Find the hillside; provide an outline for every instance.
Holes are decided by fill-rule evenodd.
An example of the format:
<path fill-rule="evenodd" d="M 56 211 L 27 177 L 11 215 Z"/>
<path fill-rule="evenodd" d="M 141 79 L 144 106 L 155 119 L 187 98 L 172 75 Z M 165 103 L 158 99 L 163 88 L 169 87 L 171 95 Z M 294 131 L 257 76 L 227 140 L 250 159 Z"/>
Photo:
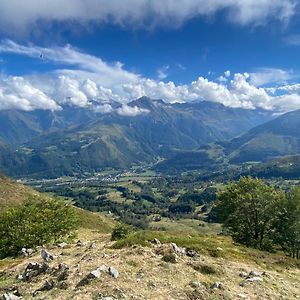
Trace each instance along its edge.
<path fill-rule="evenodd" d="M 40 255 L 40 246 L 28 257 L 0 260 L 0 295 L 17 295 L 29 300 L 34 296 L 38 299 L 106 299 L 168 299 L 172 300 L 221 299 L 296 299 L 300 296 L 299 292 L 300 276 L 298 262 L 278 254 L 272 254 L 244 247 L 233 243 L 230 238 L 212 234 L 207 235 L 198 233 L 196 228 L 191 232 L 189 226 L 179 231 L 174 226 L 164 231 L 139 231 L 133 232 L 117 242 L 111 241 L 109 233 L 112 229 L 112 220 L 104 216 L 78 210 L 83 221 L 75 239 L 64 241 L 66 244 L 45 245 L 47 250 L 54 256 L 54 260 L 44 262 Z M 0 198 L 1 208 L 15 205 L 30 197 L 39 197 L 41 201 L 47 196 L 1 176 L 0 181 Z M 33 264 L 37 268 L 42 265 L 48 269 L 29 270 Z M 26 280 L 22 280 L 21 274 L 26 274 Z M 27 267 L 27 273 L 23 272 Z"/>
<path fill-rule="evenodd" d="M 144 97 L 130 103 L 129 107 L 137 107 L 144 112 L 136 116 L 122 116 L 115 112 L 103 115 L 87 113 L 80 124 L 81 117 L 75 117 L 76 124 L 55 130 L 54 128 L 39 135 L 17 148 L 16 166 L 6 167 L 3 162 L 9 160 L 4 158 L 0 168 L 9 175 L 14 176 L 56 177 L 66 175 L 80 174 L 97 171 L 107 167 L 120 168 L 126 168 L 135 164 L 141 164 L 155 162 L 158 157 L 168 158 L 179 151 L 194 151 L 202 145 L 213 142 L 226 140 L 242 133 L 249 129 L 270 119 L 270 112 L 227 108 L 219 103 L 199 102 L 187 104 L 167 104 L 160 100 L 154 100 Z"/>
<path fill-rule="evenodd" d="M 33 189 L 20 183 L 18 183 L 0 174 L 0 212 L 6 209 L 14 206 L 20 204 L 26 200 L 31 199 L 35 199 L 39 201 L 42 201 L 48 197 L 50 197 L 49 195 L 40 193 Z M 114 226 L 114 222 L 110 218 L 84 210 L 74 207 L 81 221 L 81 227 L 84 229 L 94 229 L 98 228 L 99 231 L 104 232 L 110 232 Z"/>
<path fill-rule="evenodd" d="M 293 155 L 300 153 L 300 109 L 283 115 L 271 121 L 257 127 L 251 130 L 247 133 L 233 140 L 228 143 L 224 143 L 225 150 L 229 158 L 232 163 L 240 163 L 248 161 L 264 161 L 269 160 L 278 156 Z"/>
<path fill-rule="evenodd" d="M 153 299 L 158 300 L 235 299 L 296 299 L 300 296 L 299 291 L 300 278 L 299 265 L 292 261 L 279 256 L 258 251 L 232 244 L 229 238 L 202 236 L 198 235 L 156 232 L 136 234 L 130 238 L 116 243 L 111 241 L 109 236 L 93 231 L 81 231 L 78 236 L 80 241 L 68 242 L 63 246 L 52 245 L 47 248 L 55 257 L 53 261 L 47 262 L 48 271 L 33 276 L 27 281 L 16 279 L 18 275 L 22 274 L 29 263 L 42 263 L 38 248 L 29 258 L 20 258 L 16 260 L 8 260 L 0 261 L 0 295 L 6 293 L 15 293 L 29 300 L 34 294 L 37 299 L 98 299 Z M 193 257 L 186 255 L 182 247 L 188 247 L 196 250 Z M 147 241 L 155 238 L 157 244 L 152 244 Z"/>

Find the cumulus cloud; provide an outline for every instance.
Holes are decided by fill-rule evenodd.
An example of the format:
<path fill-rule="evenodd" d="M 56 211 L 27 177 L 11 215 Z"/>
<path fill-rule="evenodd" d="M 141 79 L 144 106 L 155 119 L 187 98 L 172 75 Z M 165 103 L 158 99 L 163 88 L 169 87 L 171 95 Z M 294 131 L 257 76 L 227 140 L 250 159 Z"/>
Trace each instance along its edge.
<path fill-rule="evenodd" d="M 142 27 L 165 26 L 177 27 L 189 20 L 198 16 L 211 16 L 221 11 L 225 12 L 229 21 L 243 25 L 248 24 L 253 24 L 258 25 L 267 23 L 271 18 L 283 22 L 288 21 L 295 13 L 297 0 L 291 0 L 212 0 L 208 1 L 204 0 L 167 0 L 163 1 L 157 0 L 112 0 L 108 1 L 104 0 L 74 0 L 70 1 L 66 0 L 28 0 L 24 1 L 14 0 L 1 0 L 0 21 L 0 27 L 2 32 L 13 34 L 23 34 L 33 31 L 42 31 L 42 25 L 46 23 L 56 22 L 78 24 L 85 26 L 89 24 L 110 23 L 126 26 Z"/>
<path fill-rule="evenodd" d="M 201 76 L 197 79 L 187 84 L 176 84 L 172 81 L 166 82 L 143 77 L 137 74 L 127 71 L 121 63 L 110 64 L 96 57 L 81 52 L 70 46 L 58 48 L 43 48 L 32 45 L 26 47 L 7 40 L 0 44 L 0 52 L 8 52 L 40 59 L 39 53 L 43 53 L 46 61 L 57 66 L 56 70 L 48 73 L 18 77 L 0 77 L 0 109 L 18 108 L 24 110 L 43 109 L 56 110 L 61 108 L 64 104 L 68 104 L 80 107 L 91 107 L 102 113 L 109 113 L 114 112 L 126 116 L 134 116 L 146 112 L 136 107 L 129 106 L 128 103 L 132 100 L 143 96 L 147 96 L 154 99 L 162 99 L 168 103 L 202 100 L 221 103 L 229 107 L 239 107 L 247 109 L 261 108 L 270 110 L 285 111 L 300 108 L 299 98 L 300 88 L 300 83 L 277 85 L 295 77 L 293 72 L 276 69 L 260 69 L 252 73 L 239 73 L 233 74 L 229 71 L 224 72 L 222 81 L 213 81 Z M 277 83 L 274 86 L 263 87 L 265 84 Z M 112 102 L 118 102 L 117 108 L 112 106 Z"/>
<path fill-rule="evenodd" d="M 55 110 L 59 110 L 60 106 L 52 99 L 43 92 L 37 88 L 33 86 L 30 82 L 22 77 L 6 77 L 0 76 L 0 110 L 13 109 L 20 109 L 26 111 L 31 111 L 36 109 Z"/>
<path fill-rule="evenodd" d="M 130 106 L 126 104 L 123 104 L 122 106 L 116 109 L 116 112 L 120 115 L 125 116 L 129 116 L 131 117 L 136 116 L 141 114 L 145 114 L 149 112 L 147 109 L 140 108 L 136 106 Z"/>

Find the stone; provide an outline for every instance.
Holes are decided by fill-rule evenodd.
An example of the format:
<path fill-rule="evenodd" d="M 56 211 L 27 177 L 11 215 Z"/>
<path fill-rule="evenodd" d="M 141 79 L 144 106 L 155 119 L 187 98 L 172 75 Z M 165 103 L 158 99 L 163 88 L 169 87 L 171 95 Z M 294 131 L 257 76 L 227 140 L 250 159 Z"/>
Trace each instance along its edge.
<path fill-rule="evenodd" d="M 69 245 L 67 243 L 63 242 L 56 245 L 60 248 L 65 248 Z"/>
<path fill-rule="evenodd" d="M 186 255 L 186 249 L 184 248 L 178 247 L 175 243 L 171 243 L 171 246 L 174 252 L 179 255 Z"/>
<path fill-rule="evenodd" d="M 59 265 L 58 269 L 56 273 L 57 279 L 57 281 L 62 281 L 67 280 L 67 279 L 69 275 L 69 266 L 63 263 L 59 264 Z"/>
<path fill-rule="evenodd" d="M 161 245 L 160 239 L 159 241 L 157 238 L 154 238 L 151 242 L 156 245 L 159 246 Z"/>
<path fill-rule="evenodd" d="M 223 284 L 220 282 L 216 282 L 210 287 L 213 289 L 223 289 Z"/>
<path fill-rule="evenodd" d="M 28 281 L 32 278 L 46 272 L 49 268 L 49 267 L 46 263 L 40 264 L 36 262 L 30 262 L 26 267 L 23 273 L 18 276 L 18 280 L 19 279 L 23 281 Z"/>
<path fill-rule="evenodd" d="M 197 281 L 191 281 L 189 285 L 193 288 L 197 289 L 201 288 L 205 288 L 205 287 L 201 282 Z"/>
<path fill-rule="evenodd" d="M 262 275 L 260 274 L 259 273 L 255 271 L 251 271 L 249 274 L 249 276 L 253 276 L 258 277 Z"/>
<path fill-rule="evenodd" d="M 51 280 L 46 280 L 42 287 L 41 287 L 35 291 L 33 293 L 33 297 L 35 297 L 39 292 L 44 291 L 48 291 L 52 289 L 55 285 L 53 280 L 49 279 Z"/>
<path fill-rule="evenodd" d="M 24 256 L 22 257 L 27 257 L 32 256 L 32 255 L 34 252 L 34 250 L 30 248 L 29 249 L 25 248 L 22 248 L 20 252 L 20 255 Z"/>
<path fill-rule="evenodd" d="M 239 276 L 243 278 L 247 278 L 248 277 L 248 273 L 244 272 L 240 272 Z"/>
<path fill-rule="evenodd" d="M 195 250 L 189 249 L 187 250 L 186 251 L 186 255 L 190 257 L 194 257 L 198 255 L 198 254 Z"/>
<path fill-rule="evenodd" d="M 254 277 L 247 278 L 246 281 L 249 282 L 262 282 L 263 280 L 264 279 L 258 276 L 254 276 Z"/>
<path fill-rule="evenodd" d="M 44 261 L 49 262 L 49 261 L 54 260 L 54 256 L 49 252 L 45 249 L 42 249 L 41 252 L 41 256 Z"/>
<path fill-rule="evenodd" d="M 83 286 L 88 284 L 95 279 L 100 278 L 101 275 L 101 271 L 98 269 L 92 271 L 81 280 L 80 281 L 76 286 L 76 288 Z"/>
<path fill-rule="evenodd" d="M 219 251 L 223 251 L 223 248 L 219 247 L 217 247 L 216 250 Z"/>
<path fill-rule="evenodd" d="M 19 300 L 23 298 L 21 297 L 20 297 L 16 295 L 15 295 L 12 293 L 6 293 L 0 297 L 1 300 Z"/>
<path fill-rule="evenodd" d="M 119 277 L 119 273 L 118 270 L 113 267 L 109 267 L 108 271 L 109 273 L 112 277 L 117 278 Z"/>

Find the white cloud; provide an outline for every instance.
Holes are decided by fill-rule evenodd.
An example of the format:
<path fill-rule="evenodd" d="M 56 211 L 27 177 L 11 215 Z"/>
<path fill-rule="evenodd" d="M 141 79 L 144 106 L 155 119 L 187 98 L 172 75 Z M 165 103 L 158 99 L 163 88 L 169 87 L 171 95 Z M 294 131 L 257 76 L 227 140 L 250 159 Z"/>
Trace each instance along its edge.
<path fill-rule="evenodd" d="M 53 110 L 59 110 L 60 106 L 52 99 L 43 92 L 37 88 L 33 86 L 30 82 L 22 77 L 6 77 L 0 76 L 0 110 L 13 109 L 19 109 L 27 111 L 38 109 Z"/>
<path fill-rule="evenodd" d="M 166 79 L 168 77 L 168 73 L 169 67 L 167 64 L 166 66 L 162 66 L 164 67 L 158 69 L 157 71 L 158 75 L 158 79 L 161 80 Z"/>
<path fill-rule="evenodd" d="M 162 99 L 168 103 L 201 100 L 221 103 L 230 107 L 239 107 L 249 109 L 259 108 L 285 111 L 300 108 L 299 99 L 300 83 L 285 84 L 278 87 L 278 83 L 295 77 L 295 73 L 278 69 L 259 69 L 254 73 L 239 73 L 233 74 L 229 71 L 224 72 L 222 82 L 216 82 L 200 76 L 197 80 L 187 84 L 178 85 L 171 81 L 165 82 L 143 77 L 137 74 L 125 70 L 121 63 L 108 64 L 99 58 L 81 52 L 69 46 L 60 48 L 42 48 L 34 46 L 23 46 L 10 41 L 0 42 L 0 52 L 7 52 L 39 58 L 39 53 L 43 53 L 46 61 L 58 66 L 55 71 L 48 73 L 18 77 L 6 77 L 2 75 L 0 79 L 0 109 L 18 108 L 24 110 L 43 109 L 56 110 L 66 103 L 81 107 L 93 107 L 97 112 L 108 113 L 114 111 L 122 115 L 133 116 L 144 112 L 135 107 L 127 106 L 128 102 L 142 96 L 147 96 L 154 99 Z M 112 106 L 112 100 L 121 103 L 116 111 Z M 266 83 L 270 84 L 275 81 L 276 85 L 267 88 L 261 87 Z"/>
<path fill-rule="evenodd" d="M 227 78 L 230 77 L 231 73 L 231 72 L 232 71 L 228 70 L 224 72 L 224 76 Z"/>
<path fill-rule="evenodd" d="M 258 86 L 262 86 L 270 83 L 274 84 L 275 83 L 283 83 L 297 76 L 292 72 L 294 71 L 289 70 L 285 70 L 273 68 L 259 68 L 254 72 L 249 74 L 250 76 L 250 81 L 253 85 Z"/>
<path fill-rule="evenodd" d="M 128 116 L 133 117 L 141 114 L 145 114 L 149 112 L 148 110 L 140 108 L 136 106 L 129 106 L 125 104 L 122 105 L 122 106 L 116 109 L 116 112 L 120 115 L 124 116 Z"/>
<path fill-rule="evenodd" d="M 300 46 L 300 35 L 291 35 L 285 38 L 285 42 L 289 45 L 294 46 Z"/>
<path fill-rule="evenodd" d="M 24 46 L 16 43 L 10 40 L 5 40 L 0 43 L 0 53 L 13 53 L 26 56 L 37 59 L 40 59 L 41 53 L 45 62 L 51 62 L 61 66 L 69 66 L 76 67 L 82 71 L 80 72 L 90 73 L 90 76 L 97 77 L 99 81 L 106 85 L 113 86 L 117 84 L 122 84 L 125 82 L 129 82 L 138 81 L 139 75 L 124 70 L 123 66 L 119 61 L 113 64 L 109 64 L 97 57 L 83 53 L 69 45 L 62 47 L 45 48 L 31 45 L 29 46 Z M 68 70 L 60 69 L 58 73 L 65 75 L 73 74 L 77 73 L 77 70 Z M 79 72 L 77 76 L 81 76 Z M 87 78 L 87 76 L 83 75 Z"/>
<path fill-rule="evenodd" d="M 221 11 L 225 12 L 229 21 L 243 25 L 248 24 L 253 24 L 258 25 L 267 23 L 271 19 L 287 22 L 295 13 L 296 9 L 296 0 L 210 0 L 167 0 L 163 1 L 159 0 L 109 0 L 72 0 L 71 2 L 67 0 L 28 0 L 24 1 L 16 0 L 0 0 L 0 25 L 1 31 L 11 34 L 22 34 L 34 31 L 38 32 L 43 31 L 43 26 L 52 22 L 63 22 L 75 24 L 79 24 L 85 27 L 91 23 L 95 24 L 102 23 L 111 23 L 126 26 L 143 27 L 164 26 L 177 27 L 189 20 L 198 16 L 211 16 Z"/>

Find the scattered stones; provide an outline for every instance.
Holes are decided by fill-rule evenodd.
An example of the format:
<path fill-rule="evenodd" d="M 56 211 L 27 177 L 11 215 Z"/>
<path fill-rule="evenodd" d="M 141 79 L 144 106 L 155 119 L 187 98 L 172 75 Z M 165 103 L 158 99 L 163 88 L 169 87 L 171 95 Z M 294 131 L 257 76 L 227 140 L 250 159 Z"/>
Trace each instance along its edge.
<path fill-rule="evenodd" d="M 30 262 L 26 267 L 23 273 L 18 276 L 18 280 L 19 279 L 23 281 L 28 281 L 32 278 L 46 272 L 49 268 L 48 264 L 45 263 L 41 264 L 40 264 L 36 262 Z"/>
<path fill-rule="evenodd" d="M 109 273 L 112 277 L 117 278 L 119 277 L 119 273 L 118 270 L 113 267 L 109 267 L 108 271 Z"/>
<path fill-rule="evenodd" d="M 220 282 L 216 282 L 210 287 L 213 289 L 223 289 L 223 284 Z"/>
<path fill-rule="evenodd" d="M 45 249 L 42 249 L 41 252 L 41 256 L 44 261 L 49 262 L 49 261 L 54 260 L 54 256 L 49 252 Z"/>
<path fill-rule="evenodd" d="M 20 254 L 24 257 L 29 257 L 33 255 L 34 251 L 33 249 L 29 248 L 30 249 L 24 248 L 22 248 L 20 252 Z"/>
<path fill-rule="evenodd" d="M 174 252 L 179 255 L 186 255 L 186 249 L 181 247 L 178 247 L 175 243 L 171 243 L 171 246 Z"/>
<path fill-rule="evenodd" d="M 205 287 L 201 282 L 197 281 L 191 281 L 189 285 L 193 288 L 197 289 L 201 288 L 205 288 Z"/>
<path fill-rule="evenodd" d="M 15 295 L 12 293 L 6 293 L 0 297 L 1 300 L 19 300 L 23 298 L 21 297 L 20 297 L 16 295 Z"/>

